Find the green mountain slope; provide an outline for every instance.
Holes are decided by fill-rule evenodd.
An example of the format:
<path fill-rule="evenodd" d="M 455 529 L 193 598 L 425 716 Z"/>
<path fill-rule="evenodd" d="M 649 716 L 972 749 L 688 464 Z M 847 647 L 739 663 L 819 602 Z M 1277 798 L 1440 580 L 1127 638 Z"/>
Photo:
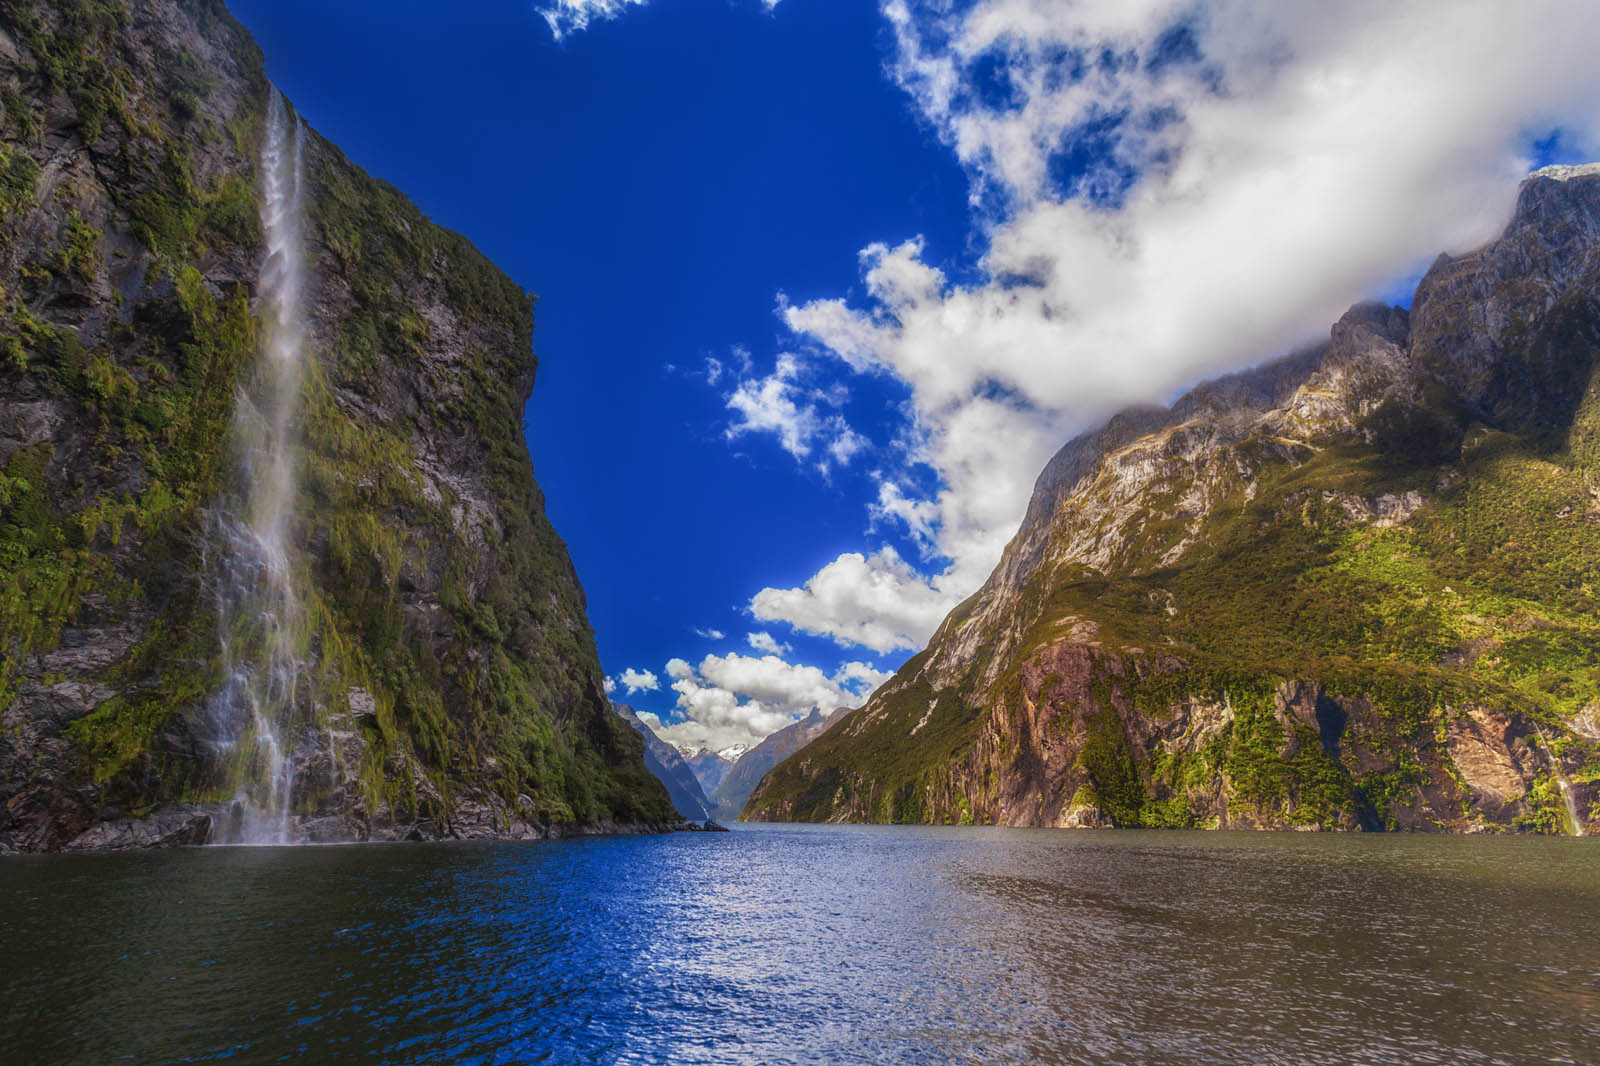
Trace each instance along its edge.
<path fill-rule="evenodd" d="M 255 278 L 263 255 L 257 173 L 269 89 L 255 44 L 214 0 L 0 0 L 0 708 L 0 850 L 122 846 L 213 837 L 252 768 L 230 743 L 213 698 L 223 685 L 221 643 L 253 639 L 219 618 L 217 520 L 243 487 L 231 428 L 238 391 L 253 388 L 260 338 Z M 306 323 L 316 355 L 300 394 L 294 585 L 304 609 L 294 739 L 294 833 L 304 839 L 544 833 L 673 820 L 666 794 L 644 768 L 639 737 L 609 712 L 582 593 L 564 546 L 546 519 L 519 425 L 534 375 L 532 300 L 459 236 L 434 226 L 400 194 L 349 163 L 335 147 L 308 131 L 303 154 L 308 191 Z"/>
<path fill-rule="evenodd" d="M 1023 525 L 988 584 L 947 618 L 928 646 L 861 708 L 773 771 L 750 799 L 745 818 L 1065 825 L 1577 830 L 1600 829 L 1600 184 L 1600 168 L 1547 168 L 1525 183 L 1514 219 L 1499 242 L 1459 259 L 1440 258 L 1420 285 L 1410 310 L 1357 306 L 1334 327 L 1328 343 L 1261 369 L 1201 386 L 1168 410 L 1136 409 L 1066 446 L 1042 475 Z"/>

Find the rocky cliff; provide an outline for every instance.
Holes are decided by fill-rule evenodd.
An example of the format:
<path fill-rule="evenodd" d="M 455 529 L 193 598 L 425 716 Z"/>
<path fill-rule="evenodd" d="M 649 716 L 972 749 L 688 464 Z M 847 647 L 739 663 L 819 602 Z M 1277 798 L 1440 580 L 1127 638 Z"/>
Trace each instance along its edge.
<path fill-rule="evenodd" d="M 616 714 L 631 726 L 644 740 L 644 762 L 646 767 L 665 787 L 675 809 L 685 820 L 703 821 L 712 817 L 712 805 L 690 767 L 675 747 L 659 738 L 629 705 L 612 704 Z"/>
<path fill-rule="evenodd" d="M 988 583 L 946 619 L 928 645 L 862 707 L 771 773 L 750 800 L 745 818 L 987 823 L 1012 825 L 1580 831 L 1600 829 L 1600 167 L 1555 167 L 1529 177 L 1505 235 L 1479 252 L 1435 262 L 1407 310 L 1363 304 L 1342 317 L 1326 342 L 1258 370 L 1202 385 L 1170 408 L 1130 410 L 1064 447 L 1043 472 L 1020 529 Z"/>
<path fill-rule="evenodd" d="M 215 840 L 239 814 L 233 802 L 258 768 L 241 754 L 239 710 L 219 703 L 224 645 L 249 636 L 218 608 L 219 519 L 244 491 L 233 416 L 255 380 L 260 349 L 260 154 L 270 90 L 256 46 L 216 0 L 0 0 L 0 665 L 0 851 Z M 640 738 L 609 711 L 577 576 L 544 511 L 519 425 L 534 375 L 532 300 L 460 237 L 434 226 L 396 190 L 372 179 L 314 132 L 304 132 L 306 328 L 315 356 L 301 381 L 295 425 L 298 496 L 286 531 L 301 619 L 295 630 L 292 831 L 297 840 L 536 834 L 672 819 L 666 794 L 643 767 Z"/>

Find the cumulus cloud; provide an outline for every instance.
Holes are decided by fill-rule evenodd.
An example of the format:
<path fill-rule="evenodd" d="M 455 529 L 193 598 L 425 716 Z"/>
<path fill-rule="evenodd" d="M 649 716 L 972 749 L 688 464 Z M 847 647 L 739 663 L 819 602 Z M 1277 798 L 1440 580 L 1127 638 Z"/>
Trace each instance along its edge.
<path fill-rule="evenodd" d="M 790 645 L 779 643 L 769 632 L 761 631 L 747 634 L 747 643 L 754 649 L 768 654 L 781 656 L 791 650 Z"/>
<path fill-rule="evenodd" d="M 765 588 L 751 599 L 750 610 L 758 619 L 783 622 L 809 633 L 830 637 L 841 646 L 860 645 L 882 653 L 898 648 L 921 647 L 948 611 L 961 599 L 943 576 L 930 580 L 921 576 L 887 545 L 871 556 L 853 552 L 841 555 L 797 589 Z"/>
<path fill-rule="evenodd" d="M 614 680 L 614 684 L 619 684 L 626 689 L 628 695 L 633 695 L 641 691 L 659 691 L 659 677 L 649 670 L 640 671 L 630 667 L 623 670 Z"/>
<path fill-rule="evenodd" d="M 656 732 L 670 743 L 721 750 L 736 745 L 751 746 L 816 709 L 829 713 L 837 708 L 859 706 L 876 686 L 891 676 L 864 662 L 846 662 L 831 676 L 816 666 L 791 664 L 775 654 L 753 656 L 732 653 L 705 656 L 696 668 L 680 658 L 671 660 L 666 668 L 676 695 L 677 722 L 651 722 Z"/>
<path fill-rule="evenodd" d="M 817 451 L 826 457 L 814 463 L 825 474 L 835 466 L 845 466 L 868 445 L 868 440 L 853 430 L 837 410 L 848 398 L 848 391 L 837 381 L 828 389 L 807 384 L 805 368 L 798 356 L 785 352 L 777 357 L 774 371 L 768 376 L 751 375 L 747 361 L 744 373 L 737 373 L 714 360 L 708 360 L 707 378 L 713 383 L 726 375 L 736 377 L 737 385 L 726 397 L 726 408 L 736 416 L 725 431 L 729 441 L 748 434 L 768 434 L 797 461 L 806 461 Z"/>
<path fill-rule="evenodd" d="M 603 684 L 604 692 L 609 695 L 615 692 L 616 686 L 616 682 L 608 676 L 603 678 Z"/>
<path fill-rule="evenodd" d="M 697 627 L 693 630 L 697 635 L 705 639 L 717 641 L 725 639 L 726 635 L 723 631 L 713 628 L 701 628 Z"/>
<path fill-rule="evenodd" d="M 779 306 L 788 328 L 851 372 L 889 374 L 909 386 L 918 445 L 910 460 L 931 466 L 938 486 L 926 494 L 886 476 L 868 515 L 875 527 L 900 526 L 944 570 L 923 576 L 895 556 L 845 553 L 799 588 L 762 590 L 751 603 L 757 617 L 881 650 L 922 643 L 945 610 L 982 584 L 1018 523 L 1037 473 L 1063 442 L 1128 403 L 1166 400 L 1202 378 L 1260 361 L 1319 335 L 1351 302 L 1383 290 L 1443 250 L 1463 250 L 1494 236 L 1507 217 L 1532 137 L 1560 128 L 1567 142 L 1592 152 L 1600 138 L 1600 66 L 1591 59 L 1600 31 L 1600 6 L 1576 0 L 1396 4 L 1371 0 L 1313 6 L 1234 0 L 1201 4 L 1154 0 L 984 0 L 970 4 L 884 0 L 897 48 L 890 74 L 967 170 L 984 250 L 975 279 L 955 282 L 927 258 L 920 238 L 870 245 L 860 254 L 865 297 Z"/>

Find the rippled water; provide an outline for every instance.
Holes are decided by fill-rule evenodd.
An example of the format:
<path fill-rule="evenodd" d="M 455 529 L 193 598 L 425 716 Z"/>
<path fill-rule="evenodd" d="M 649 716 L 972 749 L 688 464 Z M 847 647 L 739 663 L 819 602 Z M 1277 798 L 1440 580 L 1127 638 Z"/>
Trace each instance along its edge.
<path fill-rule="evenodd" d="M 866 827 L 748 827 L 733 832 L 545 843 L 214 849 L 102 856 L 0 859 L 0 1063 L 205 1062 L 358 1063 L 1441 1063 L 1594 1063 L 1600 1060 L 1600 847 L 1590 840 L 1070 832 Z"/>

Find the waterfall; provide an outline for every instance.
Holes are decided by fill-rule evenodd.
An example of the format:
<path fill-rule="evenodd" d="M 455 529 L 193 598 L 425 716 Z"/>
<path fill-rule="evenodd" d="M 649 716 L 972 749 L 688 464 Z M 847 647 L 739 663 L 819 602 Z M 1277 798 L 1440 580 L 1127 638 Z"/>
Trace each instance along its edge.
<path fill-rule="evenodd" d="M 1571 784 L 1562 769 L 1560 761 L 1541 727 L 1535 727 L 1551 765 L 1552 772 L 1566 809 L 1569 835 L 1582 838 L 1585 834 L 1583 823 L 1578 812 Z"/>
<path fill-rule="evenodd" d="M 296 491 L 294 421 L 307 350 L 301 303 L 305 272 L 302 236 L 303 124 L 291 114 L 281 94 L 273 90 L 261 160 L 262 186 L 260 217 L 266 248 L 257 284 L 263 343 L 255 371 L 237 389 L 233 430 L 239 461 L 239 491 L 222 503 L 216 516 L 222 555 L 217 604 L 225 682 L 209 707 L 222 758 L 236 791 L 234 821 L 219 835 L 225 843 L 289 843 L 294 788 L 296 730 L 307 724 L 300 682 L 308 655 L 305 613 L 295 588 L 296 560 L 291 528 Z"/>

